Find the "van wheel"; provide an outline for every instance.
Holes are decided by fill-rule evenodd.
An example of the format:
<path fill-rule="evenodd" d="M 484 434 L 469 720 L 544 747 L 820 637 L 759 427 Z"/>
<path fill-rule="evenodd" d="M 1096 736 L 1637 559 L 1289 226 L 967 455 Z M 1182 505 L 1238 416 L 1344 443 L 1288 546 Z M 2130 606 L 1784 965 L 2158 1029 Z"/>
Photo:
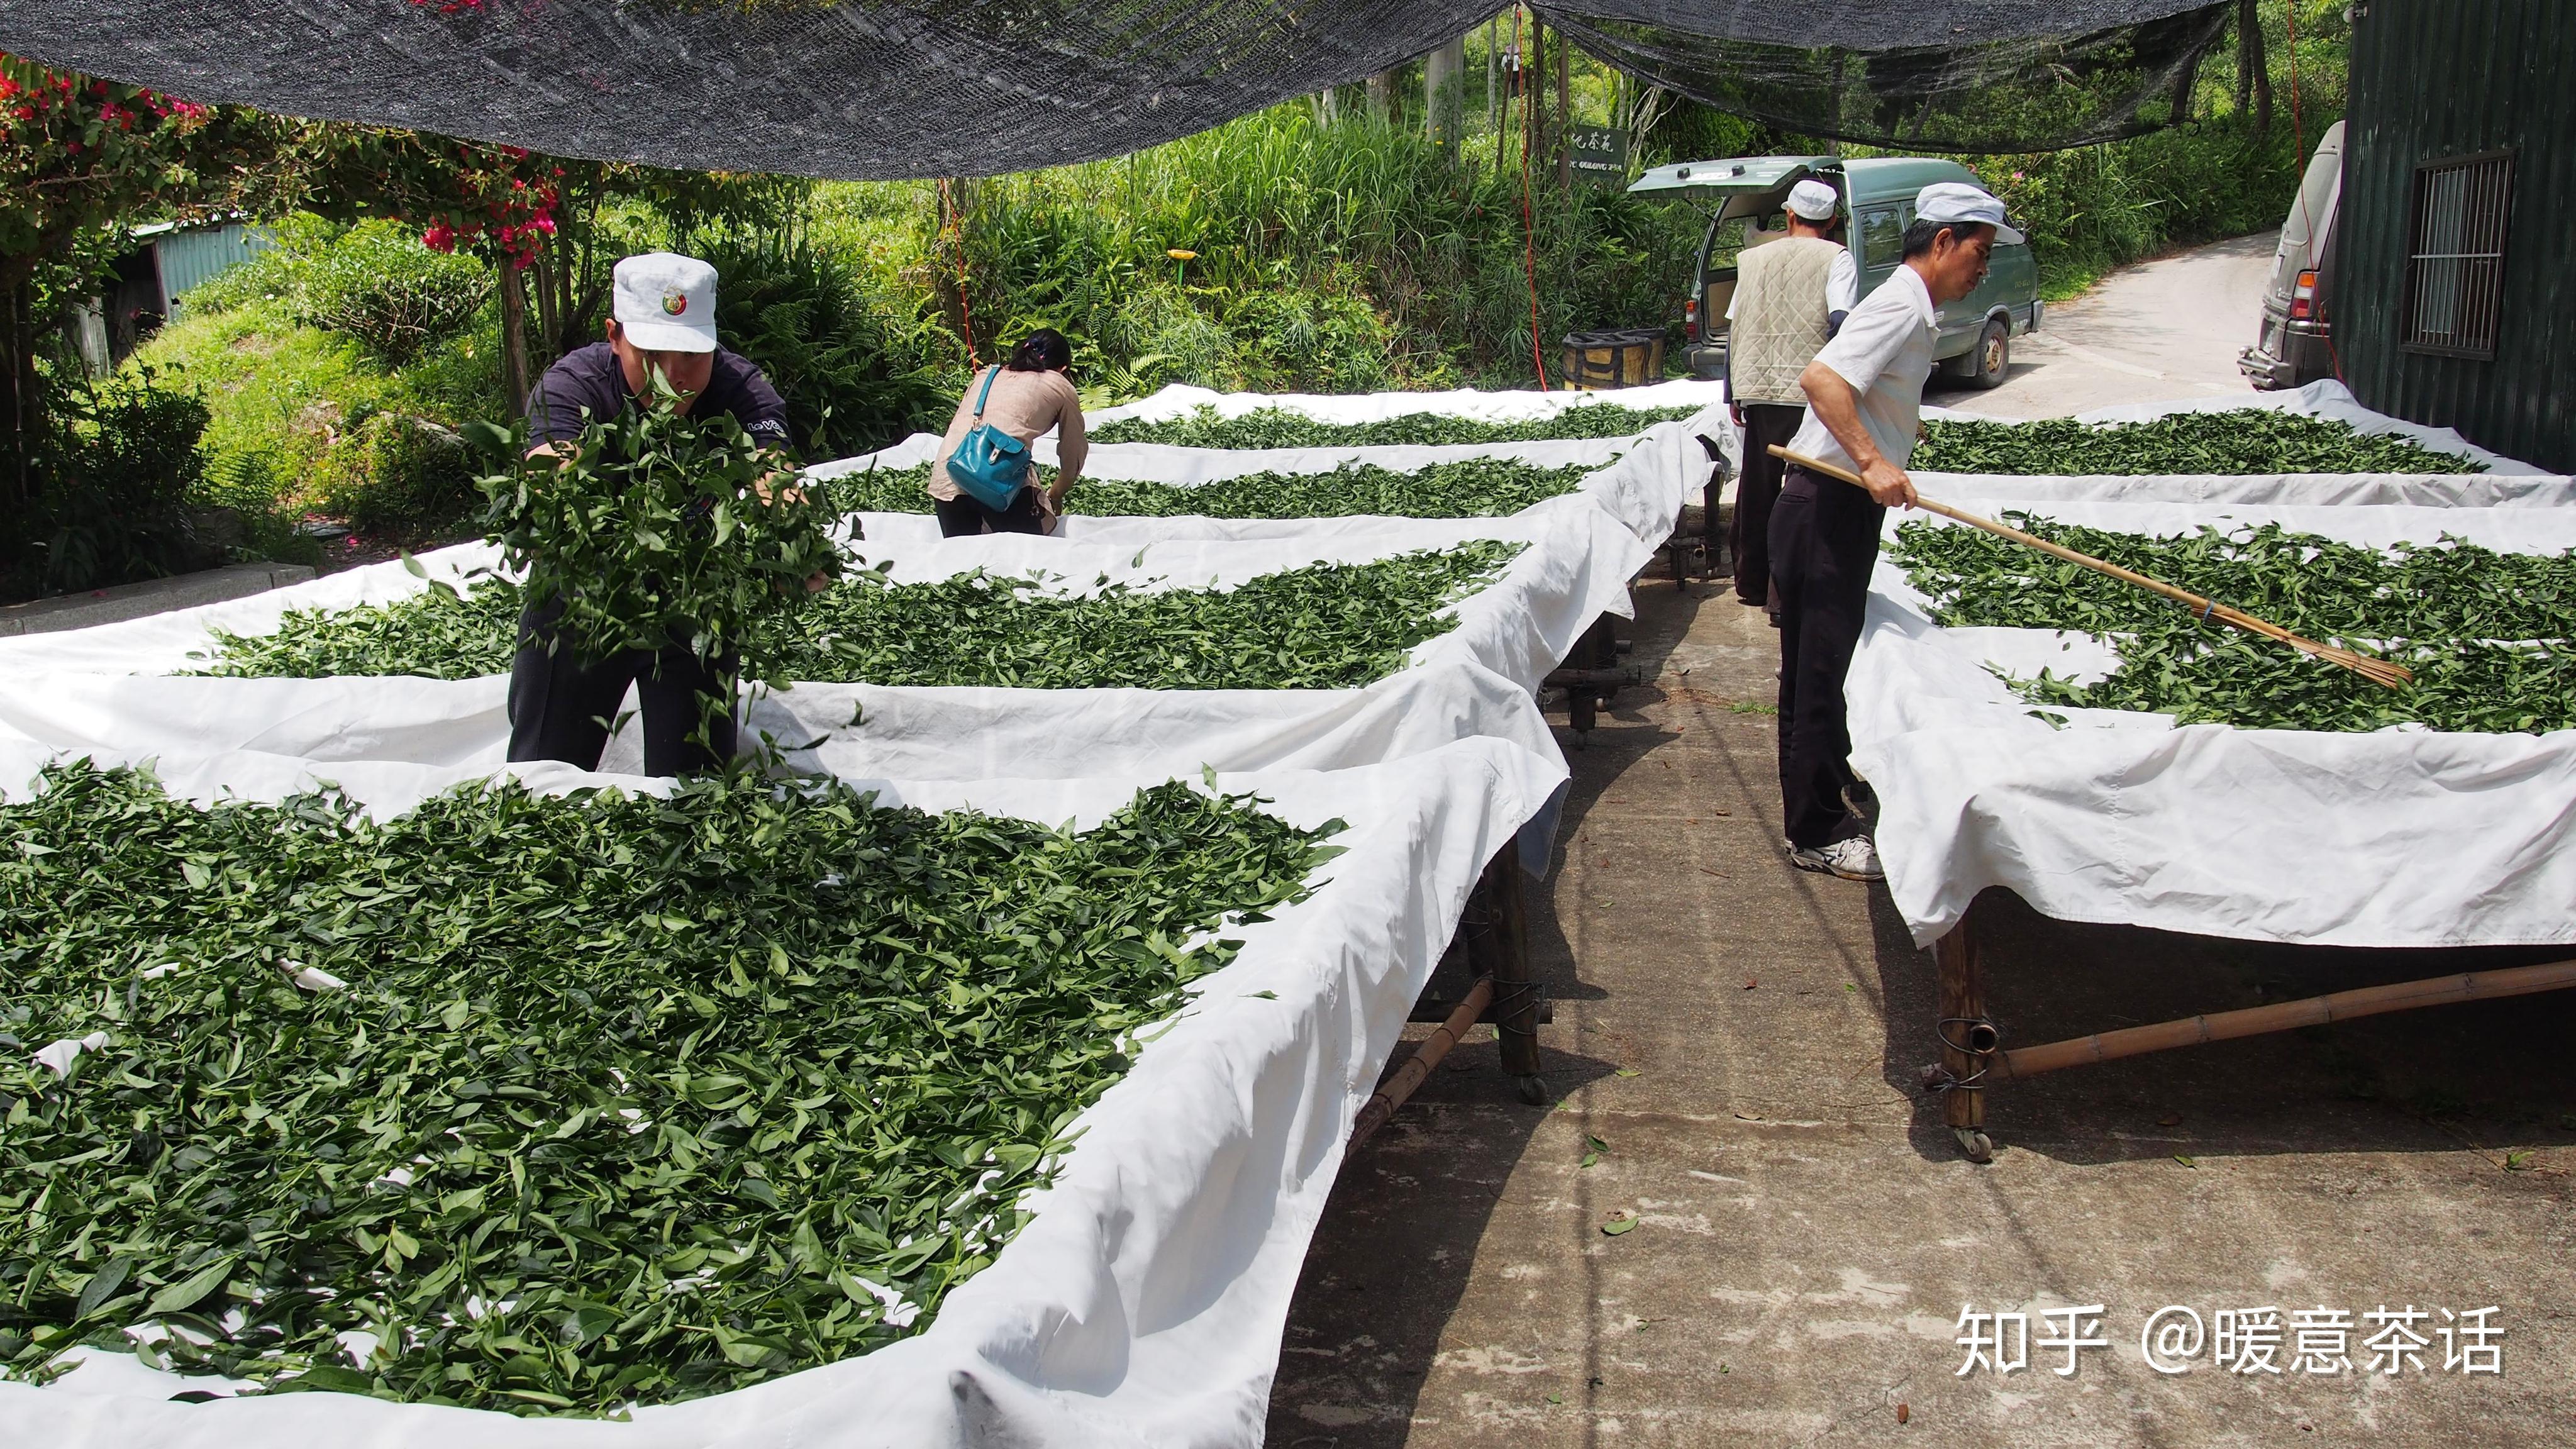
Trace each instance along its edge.
<path fill-rule="evenodd" d="M 2009 329 L 2001 319 L 1988 320 L 1975 349 L 1962 360 L 1967 370 L 1965 380 L 1970 386 L 1987 391 L 2001 385 L 2009 371 Z"/>

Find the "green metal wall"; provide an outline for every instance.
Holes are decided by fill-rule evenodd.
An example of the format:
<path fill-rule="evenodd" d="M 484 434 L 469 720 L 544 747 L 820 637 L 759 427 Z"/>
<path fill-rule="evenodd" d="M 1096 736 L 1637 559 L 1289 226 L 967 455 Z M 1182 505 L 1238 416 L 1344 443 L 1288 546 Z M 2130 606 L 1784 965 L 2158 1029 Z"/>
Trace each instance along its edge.
<path fill-rule="evenodd" d="M 2356 8 L 2336 291 L 2338 349 L 2345 379 L 2366 406 L 2414 421 L 2456 428 L 2474 443 L 2563 472 L 2576 472 L 2576 196 L 2576 0 L 2366 0 Z M 2505 263 L 2504 311 L 2494 360 L 2484 361 L 2408 353 L 2400 345 L 2412 187 L 2419 162 L 2507 148 L 2516 150 Z"/>
<path fill-rule="evenodd" d="M 184 311 L 184 294 L 274 245 L 266 230 L 227 222 L 217 226 L 167 231 L 152 239 L 171 322 L 179 321 Z"/>

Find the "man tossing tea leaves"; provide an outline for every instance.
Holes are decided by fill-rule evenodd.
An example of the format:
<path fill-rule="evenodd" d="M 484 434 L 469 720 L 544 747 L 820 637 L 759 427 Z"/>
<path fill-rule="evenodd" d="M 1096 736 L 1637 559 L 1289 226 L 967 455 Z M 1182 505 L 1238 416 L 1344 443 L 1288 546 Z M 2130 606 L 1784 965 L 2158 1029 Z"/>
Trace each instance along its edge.
<path fill-rule="evenodd" d="M 787 482 L 785 405 L 756 365 L 717 344 L 715 272 L 705 261 L 663 252 L 624 258 L 616 266 L 607 339 L 558 359 L 530 394 L 525 454 L 509 473 L 485 480 L 494 535 L 512 565 L 526 569 L 528 595 L 509 687 L 510 761 L 556 760 L 596 769 L 631 685 L 640 697 L 647 774 L 701 773 L 732 758 L 741 645 L 755 623 L 786 608 L 839 570 L 826 506 Z"/>

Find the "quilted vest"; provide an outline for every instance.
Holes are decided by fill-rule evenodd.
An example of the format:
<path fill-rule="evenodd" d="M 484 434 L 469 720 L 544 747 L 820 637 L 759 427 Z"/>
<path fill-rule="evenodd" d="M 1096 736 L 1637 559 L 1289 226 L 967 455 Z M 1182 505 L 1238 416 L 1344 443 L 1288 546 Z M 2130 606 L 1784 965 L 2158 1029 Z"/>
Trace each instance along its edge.
<path fill-rule="evenodd" d="M 1729 334 L 1730 370 L 1737 402 L 1803 406 L 1806 400 L 1797 379 L 1827 340 L 1827 287 L 1833 262 L 1844 248 L 1822 238 L 1790 237 L 1758 246 L 1739 255 L 1734 317 Z"/>

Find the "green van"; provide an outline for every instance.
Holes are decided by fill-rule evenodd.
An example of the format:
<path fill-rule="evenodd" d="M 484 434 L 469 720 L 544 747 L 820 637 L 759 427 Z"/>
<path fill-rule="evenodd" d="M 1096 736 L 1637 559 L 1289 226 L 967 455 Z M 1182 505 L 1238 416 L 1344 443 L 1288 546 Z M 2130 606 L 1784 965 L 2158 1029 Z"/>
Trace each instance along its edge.
<path fill-rule="evenodd" d="M 1864 297 L 1899 265 L 1902 234 L 1914 217 L 1913 203 L 1921 188 L 1937 181 L 1982 185 L 1975 173 L 1953 161 L 1919 157 L 1841 158 L 1826 156 L 1772 156 L 1682 163 L 1654 168 L 1629 187 L 1632 192 L 1685 192 L 1693 200 L 1715 205 L 1695 263 L 1695 284 L 1685 307 L 1686 357 L 1694 377 L 1721 378 L 1726 374 L 1726 314 L 1737 279 L 1732 253 L 1785 235 L 1786 194 L 1800 180 L 1814 178 L 1834 187 L 1839 195 Z M 2039 329 L 2042 313 L 2035 263 L 2027 244 L 1995 247 L 1989 276 L 1973 295 L 1941 307 L 1936 352 L 1945 373 L 1957 382 L 1990 389 L 2005 380 L 2010 358 L 2010 336 Z"/>

